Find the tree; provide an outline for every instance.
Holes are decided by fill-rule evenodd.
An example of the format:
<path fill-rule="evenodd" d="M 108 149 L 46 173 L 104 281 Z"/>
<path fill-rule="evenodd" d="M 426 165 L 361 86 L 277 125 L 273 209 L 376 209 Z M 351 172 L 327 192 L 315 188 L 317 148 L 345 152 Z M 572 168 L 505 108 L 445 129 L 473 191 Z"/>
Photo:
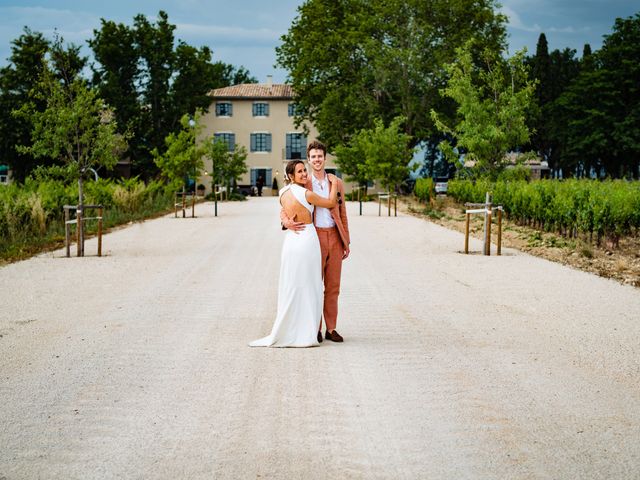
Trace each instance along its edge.
<path fill-rule="evenodd" d="M 101 19 L 101 29 L 93 31 L 93 38 L 87 41 L 97 62 L 92 65 L 93 77 L 92 83 L 98 90 L 100 95 L 114 110 L 119 133 L 124 134 L 129 134 L 131 138 L 128 151 L 124 153 L 133 160 L 135 173 L 142 173 L 141 169 L 137 167 L 137 160 L 150 155 L 145 145 L 143 133 L 145 130 L 142 118 L 142 106 L 139 100 L 138 81 L 140 74 L 139 57 L 134 29 L 128 26 Z M 147 163 L 143 161 L 141 165 Z"/>
<path fill-rule="evenodd" d="M 175 51 L 175 58 L 174 73 L 170 91 L 173 114 L 171 129 L 179 120 L 180 116 L 186 113 L 192 115 L 198 110 L 207 111 L 211 103 L 210 90 L 240 83 L 255 83 L 256 79 L 250 76 L 247 70 L 241 67 L 237 69 L 231 65 L 220 62 L 212 63 L 212 51 L 206 46 L 198 49 L 180 41 Z"/>
<path fill-rule="evenodd" d="M 355 171 L 356 178 L 362 182 L 375 179 L 380 181 L 385 188 L 391 191 L 395 190 L 400 183 L 406 179 L 410 171 L 409 164 L 412 160 L 413 152 L 411 145 L 411 137 L 403 131 L 403 124 L 406 120 L 402 117 L 395 117 L 387 128 L 380 119 L 375 120 L 373 129 L 361 129 L 353 138 L 349 147 L 339 147 L 338 152 L 338 162 L 342 170 L 343 164 L 348 169 L 357 164 Z"/>
<path fill-rule="evenodd" d="M 342 173 L 346 175 L 348 181 L 356 182 L 366 192 L 368 183 L 376 179 L 371 176 L 366 163 L 366 151 L 365 144 L 367 139 L 364 134 L 358 134 L 352 137 L 349 145 L 338 145 L 335 150 L 336 157 L 336 161 L 339 166 Z"/>
<path fill-rule="evenodd" d="M 562 165 L 566 175 L 587 176 L 592 175 L 618 177 L 628 176 L 638 178 L 640 174 L 640 89 L 637 80 L 640 76 L 640 13 L 635 16 L 616 20 L 612 33 L 606 37 L 601 49 L 593 54 L 586 47 L 580 67 L 580 74 L 557 100 L 555 106 L 559 117 L 564 119 L 563 128 L 557 132 L 558 139 L 567 145 Z"/>
<path fill-rule="evenodd" d="M 482 54 L 483 69 L 478 69 L 474 66 L 470 45 L 457 49 L 458 59 L 445 67 L 450 76 L 447 87 L 442 90 L 442 94 L 454 100 L 458 105 L 457 109 L 459 120 L 454 126 L 448 126 L 434 109 L 430 113 L 438 129 L 454 137 L 457 149 L 447 139 L 440 144 L 440 148 L 451 162 L 458 162 L 461 152 L 465 153 L 465 160 L 473 160 L 476 165 L 476 171 L 483 172 L 495 177 L 505 165 L 507 152 L 528 143 L 530 134 L 526 121 L 527 113 L 533 100 L 535 84 L 529 80 L 524 62 L 525 49 L 518 52 L 512 57 L 505 61 L 498 52 L 485 49 Z"/>
<path fill-rule="evenodd" d="M 561 165 L 567 157 L 566 144 L 561 137 L 561 131 L 565 128 L 566 120 L 557 107 L 556 100 L 576 78 L 579 72 L 579 62 L 575 57 L 576 51 L 568 48 L 561 51 L 557 49 L 549 53 L 546 37 L 543 32 L 539 38 L 536 53 L 533 57 L 529 57 L 524 61 L 530 68 L 532 78 L 537 81 L 537 87 L 535 93 L 537 108 L 532 109 L 532 117 L 529 122 L 532 127 L 531 147 L 549 164 L 553 175 L 559 175 Z"/>
<path fill-rule="evenodd" d="M 33 126 L 31 146 L 23 145 L 18 147 L 18 151 L 31 154 L 35 157 L 50 157 L 61 160 L 78 178 L 78 215 L 80 219 L 83 208 L 83 177 L 93 166 L 103 166 L 111 169 L 117 162 L 120 154 L 126 147 L 126 140 L 117 133 L 113 114 L 99 97 L 95 91 L 88 88 L 85 81 L 77 77 L 68 83 L 56 79 L 52 71 L 44 71 L 40 94 L 46 102 L 46 109 L 42 111 L 34 110 L 31 104 L 25 104 L 17 116 L 30 116 Z M 79 222 L 78 227 L 83 238 L 83 223 Z"/>
<path fill-rule="evenodd" d="M 174 35 L 175 25 L 170 24 L 166 12 L 160 10 L 156 24 L 150 23 L 144 15 L 140 14 L 134 17 L 134 28 L 137 52 L 142 66 L 141 73 L 138 79 L 142 86 L 142 97 L 143 105 L 141 118 L 144 129 L 141 133 L 144 140 L 144 146 L 150 151 L 162 148 L 168 134 L 172 131 L 171 124 L 170 81 L 174 71 L 175 56 L 174 47 Z M 142 171 L 149 171 L 153 165 L 143 157 L 136 159 L 137 165 Z"/>
<path fill-rule="evenodd" d="M 610 164 L 606 166 L 608 172 L 617 177 L 631 175 L 636 178 L 640 178 L 640 13 L 636 13 L 635 17 L 621 18 L 616 19 L 612 34 L 605 37 L 604 43 L 598 55 L 608 83 L 613 87 L 611 102 L 604 103 L 608 97 L 603 98 L 603 109 L 606 113 L 607 122 L 612 121 L 612 142 L 610 146 L 613 154 Z"/>
<path fill-rule="evenodd" d="M 97 62 L 93 66 L 93 81 L 106 101 L 114 107 L 122 133 L 131 132 L 130 152 L 133 172 L 145 178 L 153 177 L 158 171 L 152 152 L 165 150 L 164 140 L 170 132 L 180 129 L 180 120 L 185 113 L 193 117 L 198 109 L 205 110 L 210 106 L 209 91 L 236 83 L 255 83 L 256 79 L 250 76 L 248 70 L 219 62 L 212 62 L 212 52 L 208 47 L 196 48 L 180 41 L 174 46 L 174 25 L 169 22 L 167 13 L 160 11 L 156 23 L 150 23 L 144 15 L 137 15 L 131 27 L 102 19 L 101 29 L 94 31 L 94 39 L 88 40 Z"/>
<path fill-rule="evenodd" d="M 36 165 L 38 161 L 34 156 L 27 152 L 21 152 L 16 149 L 16 145 L 26 145 L 30 143 L 33 126 L 29 116 L 16 117 L 11 114 L 15 110 L 19 110 L 25 103 L 31 103 L 34 110 L 44 111 L 46 103 L 43 99 L 30 97 L 30 93 L 38 88 L 40 79 L 45 63 L 45 58 L 49 48 L 49 43 L 41 33 L 33 32 L 25 26 L 23 34 L 12 42 L 11 53 L 8 65 L 0 69 L 0 161 L 9 165 L 15 180 L 22 182 Z M 50 165 L 56 161 L 50 158 L 44 159 L 40 158 L 41 163 Z"/>
<path fill-rule="evenodd" d="M 191 119 L 186 113 L 181 119 L 181 130 L 176 133 L 172 132 L 165 139 L 166 150 L 161 154 L 157 148 L 153 150 L 154 161 L 166 179 L 176 188 L 182 183 L 184 192 L 185 181 L 192 176 L 196 179 L 205 166 L 202 158 L 205 153 L 205 149 L 195 141 L 202 128 L 200 121 L 201 113 L 197 113 L 195 119 Z"/>
<path fill-rule="evenodd" d="M 228 145 L 224 140 L 213 137 L 206 142 L 206 154 L 212 161 L 212 170 L 211 174 L 213 186 L 224 184 L 229 192 L 232 184 L 239 180 L 248 170 L 246 164 L 247 152 L 244 146 L 235 145 L 233 150 L 229 151 Z"/>
<path fill-rule="evenodd" d="M 348 144 L 351 136 L 363 128 L 372 128 L 377 117 L 387 125 L 397 116 L 405 116 L 404 131 L 412 136 L 412 145 L 437 133 L 429 116 L 423 114 L 432 108 L 453 114 L 452 102 L 436 95 L 446 80 L 441 65 L 455 59 L 455 48 L 470 38 L 477 38 L 481 43 L 496 49 L 505 42 L 504 16 L 497 14 L 494 0 L 469 1 L 465 0 L 395 0 L 368 2 L 360 0 L 309 0 L 299 7 L 298 14 L 277 50 L 277 64 L 288 71 L 299 109 L 295 121 L 300 124 L 307 120 L 316 125 L 323 140 L 332 148 L 341 144 Z"/>

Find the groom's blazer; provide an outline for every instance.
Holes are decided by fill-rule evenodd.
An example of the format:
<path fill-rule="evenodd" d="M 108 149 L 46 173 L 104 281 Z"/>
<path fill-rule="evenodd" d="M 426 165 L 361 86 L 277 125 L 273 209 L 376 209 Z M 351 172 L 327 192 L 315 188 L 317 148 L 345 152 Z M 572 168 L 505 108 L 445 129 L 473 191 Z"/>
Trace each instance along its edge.
<path fill-rule="evenodd" d="M 336 177 L 338 196 L 338 201 L 334 207 L 329 210 L 338 230 L 342 242 L 345 249 L 350 245 L 350 239 L 347 216 L 346 209 L 346 202 L 343 182 L 340 178 Z M 308 190 L 313 191 L 311 174 L 305 186 Z M 315 222 L 315 215 L 314 217 L 314 224 Z"/>
<path fill-rule="evenodd" d="M 344 188 L 344 184 L 341 179 L 336 177 L 338 193 L 338 202 L 333 208 L 329 209 L 332 217 L 335 223 L 345 250 L 350 244 L 350 239 L 346 209 L 346 204 Z M 280 217 L 283 224 L 289 219 L 283 209 L 281 207 Z M 305 186 L 308 190 L 313 191 L 312 182 L 311 177 L 307 182 Z M 315 214 L 314 216 L 314 224 L 315 222 Z"/>

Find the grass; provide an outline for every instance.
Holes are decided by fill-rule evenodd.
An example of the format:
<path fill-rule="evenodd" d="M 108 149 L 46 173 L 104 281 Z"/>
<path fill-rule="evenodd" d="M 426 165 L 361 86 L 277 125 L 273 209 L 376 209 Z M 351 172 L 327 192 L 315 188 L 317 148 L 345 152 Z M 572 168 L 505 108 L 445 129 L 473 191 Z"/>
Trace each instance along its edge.
<path fill-rule="evenodd" d="M 26 259 L 43 252 L 55 250 L 64 247 L 64 223 L 62 219 L 55 219 L 48 223 L 46 232 L 41 235 L 34 235 L 31 231 L 25 230 L 18 231 L 11 239 L 0 237 L 0 265 Z M 164 215 L 173 211 L 173 196 L 159 196 L 142 205 L 135 211 L 129 212 L 111 208 L 105 209 L 103 216 L 103 232 L 107 233 L 109 229 L 131 222 L 140 221 Z M 85 238 L 89 238 L 97 234 L 97 221 L 90 221 L 85 224 Z M 72 237 L 76 230 L 72 227 Z M 91 217 L 95 212 L 90 212 Z"/>

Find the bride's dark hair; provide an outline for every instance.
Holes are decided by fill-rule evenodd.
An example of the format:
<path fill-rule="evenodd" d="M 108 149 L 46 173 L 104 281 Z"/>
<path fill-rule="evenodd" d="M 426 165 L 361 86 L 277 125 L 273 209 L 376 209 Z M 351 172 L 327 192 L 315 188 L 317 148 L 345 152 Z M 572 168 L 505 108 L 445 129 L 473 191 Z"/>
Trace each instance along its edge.
<path fill-rule="evenodd" d="M 294 183 L 293 178 L 294 178 L 295 170 L 297 164 L 304 164 L 303 160 L 297 159 L 296 160 L 292 160 L 288 162 L 286 167 L 285 170 L 286 175 L 286 179 L 285 179 L 288 185 L 289 184 Z"/>

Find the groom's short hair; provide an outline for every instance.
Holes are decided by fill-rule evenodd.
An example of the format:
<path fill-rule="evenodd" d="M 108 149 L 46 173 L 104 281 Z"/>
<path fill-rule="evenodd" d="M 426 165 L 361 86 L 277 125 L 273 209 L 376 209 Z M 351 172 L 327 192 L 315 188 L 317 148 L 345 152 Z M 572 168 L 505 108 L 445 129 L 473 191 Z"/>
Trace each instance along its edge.
<path fill-rule="evenodd" d="M 317 140 L 313 140 L 307 147 L 307 160 L 309 156 L 309 152 L 313 149 L 317 149 L 322 150 L 325 157 L 326 157 L 326 146 L 321 142 Z"/>

